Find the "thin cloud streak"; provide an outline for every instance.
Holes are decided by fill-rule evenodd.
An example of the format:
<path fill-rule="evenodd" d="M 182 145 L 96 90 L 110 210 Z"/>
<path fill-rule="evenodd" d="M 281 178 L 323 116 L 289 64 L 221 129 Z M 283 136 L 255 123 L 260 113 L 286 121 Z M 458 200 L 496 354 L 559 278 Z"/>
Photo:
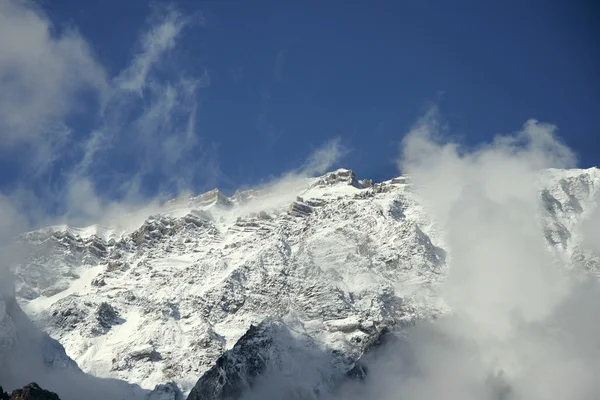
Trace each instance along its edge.
<path fill-rule="evenodd" d="M 273 78 L 275 82 L 281 82 L 283 79 L 283 72 L 286 60 L 286 53 L 284 50 L 280 50 L 277 54 L 273 73 Z"/>
<path fill-rule="evenodd" d="M 184 27 L 192 21 L 183 17 L 181 13 L 173 9 L 168 9 L 165 15 L 159 23 L 155 23 L 142 37 L 140 45 L 140 50 L 134 58 L 129 66 L 116 77 L 115 81 L 115 85 L 118 89 L 136 92 L 142 95 L 142 91 L 146 88 L 151 70 L 164 56 L 167 52 L 175 48 L 178 39 Z"/>

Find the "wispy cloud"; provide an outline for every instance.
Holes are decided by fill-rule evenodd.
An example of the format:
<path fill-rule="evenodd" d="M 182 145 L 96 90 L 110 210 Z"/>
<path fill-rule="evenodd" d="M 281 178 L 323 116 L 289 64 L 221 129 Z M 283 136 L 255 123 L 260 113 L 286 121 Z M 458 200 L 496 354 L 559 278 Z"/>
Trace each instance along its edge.
<path fill-rule="evenodd" d="M 111 94 L 103 110 L 103 122 L 89 137 L 83 146 L 81 159 L 69 175 L 69 209 L 72 218 L 79 213 L 80 220 L 85 214 L 90 221 L 100 216 L 115 214 L 106 212 L 106 206 L 116 211 L 116 202 L 140 208 L 141 203 L 153 204 L 184 191 L 192 190 L 199 179 L 215 180 L 219 170 L 215 156 L 203 147 L 210 147 L 201 141 L 197 128 L 198 95 L 200 90 L 210 86 L 210 77 L 205 69 L 200 76 L 185 76 L 171 60 L 166 61 L 170 51 L 176 48 L 184 27 L 195 21 L 192 17 L 185 17 L 171 7 L 162 13 L 154 12 L 147 32 L 142 35 L 140 49 L 126 68 L 114 78 Z M 116 157 L 129 160 L 131 167 L 126 173 L 105 173 L 112 170 L 106 161 Z M 94 179 L 98 176 L 104 176 L 104 180 L 110 182 L 110 191 L 94 201 L 94 196 L 98 196 Z M 158 65 L 171 71 L 168 78 L 159 78 L 153 69 Z M 76 206 L 87 198 L 91 207 Z M 146 188 L 148 180 L 157 182 L 153 189 Z"/>
<path fill-rule="evenodd" d="M 240 207 L 236 208 L 233 212 L 234 215 L 245 215 L 249 213 L 278 208 L 284 206 L 288 205 L 309 186 L 309 178 L 328 172 L 337 165 L 350 150 L 344 145 L 339 137 L 327 141 L 313 151 L 302 164 L 300 167 L 286 172 L 279 176 L 252 188 L 260 192 L 260 201 L 250 202 Z"/>
<path fill-rule="evenodd" d="M 311 176 L 317 174 L 322 174 L 326 172 L 336 163 L 350 152 L 349 148 L 345 146 L 340 137 L 336 137 L 315 150 L 308 158 L 303 165 L 301 169 L 301 174 Z"/>
<path fill-rule="evenodd" d="M 214 183 L 218 178 L 219 170 L 217 158 L 210 144 L 203 142 L 197 129 L 199 91 L 211 84 L 207 70 L 195 76 L 186 75 L 173 52 L 180 42 L 184 28 L 202 22 L 201 15 L 183 15 L 171 6 L 155 6 L 129 64 L 113 77 L 107 76 L 106 71 L 94 56 L 91 45 L 73 28 L 61 30 L 55 28 L 41 8 L 31 1 L 0 0 L 0 139 L 0 152 L 22 151 L 22 161 L 28 173 L 51 171 L 54 160 L 62 161 L 60 174 L 33 177 L 30 183 L 38 185 L 28 211 L 48 216 L 55 204 L 69 220 L 90 221 L 107 214 L 106 207 L 115 209 L 117 203 L 139 207 L 141 203 L 153 204 L 158 200 L 192 188 L 204 180 Z M 74 131 L 69 122 L 70 116 L 85 111 L 88 121 L 96 121 L 90 132 Z M 51 179 L 46 184 L 35 179 Z M 18 190 L 22 193 L 34 193 L 30 190 Z M 89 102 L 90 92 L 96 100 Z M 127 164 L 127 168 L 119 167 L 119 163 Z M 81 104 L 90 108 L 84 111 Z"/>
<path fill-rule="evenodd" d="M 120 89 L 142 93 L 148 83 L 148 78 L 152 68 L 161 60 L 163 56 L 175 47 L 182 30 L 191 21 L 173 8 L 159 11 L 167 13 L 161 17 L 159 22 L 151 21 L 155 23 L 142 37 L 139 51 L 133 59 L 130 65 L 115 78 L 115 86 Z"/>
<path fill-rule="evenodd" d="M 126 175 L 114 174 L 108 177 L 114 190 L 112 194 L 118 197 L 130 198 L 144 195 L 143 181 L 149 177 L 160 183 L 155 191 L 167 191 L 171 196 L 183 190 L 191 190 L 197 179 L 211 180 L 216 177 L 211 174 L 218 170 L 215 157 L 210 151 L 210 146 L 202 142 L 197 127 L 197 98 L 199 90 L 209 85 L 209 77 L 207 73 L 194 79 L 182 77 L 173 82 L 152 82 L 147 84 L 145 100 L 141 102 L 135 98 L 115 96 L 107 109 L 104 124 L 90 136 L 85 145 L 83 158 L 70 177 L 75 181 L 88 177 L 109 168 L 106 163 L 112 157 L 118 156 L 129 160 L 133 167 Z M 133 114 L 127 111 L 135 105 L 138 111 Z"/>
<path fill-rule="evenodd" d="M 273 78 L 275 82 L 281 82 L 283 79 L 283 73 L 286 60 L 286 53 L 284 50 L 280 50 L 277 54 L 275 62 L 273 74 Z"/>
<path fill-rule="evenodd" d="M 0 138 L 0 149 L 12 151 L 18 146 L 24 151 L 31 154 L 29 161 L 37 169 L 44 168 L 56 158 L 56 153 L 67 144 L 71 132 L 65 121 L 67 117 L 80 110 L 77 97 L 85 91 L 92 91 L 101 103 L 111 90 L 103 67 L 97 62 L 87 41 L 74 29 L 63 30 L 60 34 L 55 34 L 51 23 L 46 16 L 31 3 L 26 1 L 0 0 Z"/>

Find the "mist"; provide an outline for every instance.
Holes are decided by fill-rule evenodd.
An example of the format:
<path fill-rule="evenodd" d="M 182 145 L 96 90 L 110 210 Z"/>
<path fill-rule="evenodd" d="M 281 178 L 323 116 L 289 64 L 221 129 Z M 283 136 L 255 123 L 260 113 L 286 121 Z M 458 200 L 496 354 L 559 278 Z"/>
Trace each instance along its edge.
<path fill-rule="evenodd" d="M 600 397 L 600 386 L 595 373 L 600 370 L 600 315 L 596 309 L 600 301 L 600 288 L 596 280 L 571 275 L 545 240 L 541 227 L 539 175 L 544 168 L 572 168 L 575 164 L 575 155 L 556 137 L 556 127 L 533 120 L 527 121 L 521 130 L 511 135 L 497 137 L 490 143 L 474 148 L 465 148 L 449 139 L 450 133 L 435 108 L 420 119 L 402 142 L 399 168 L 409 177 L 415 191 L 444 234 L 442 247 L 449 251 L 449 269 L 439 294 L 452 312 L 433 321 L 424 321 L 405 331 L 402 339 L 369 357 L 369 374 L 365 382 L 344 387 L 340 399 L 456 399 L 489 400 L 510 399 L 537 400 L 553 398 L 578 400 Z M 599 242 L 597 233 L 598 209 L 578 224 L 584 246 L 597 251 Z"/>
<path fill-rule="evenodd" d="M 318 147 L 314 149 L 299 167 L 285 172 L 278 177 L 274 178 L 250 188 L 248 190 L 260 193 L 260 197 L 259 201 L 250 201 L 239 205 L 236 209 L 232 210 L 232 216 L 244 216 L 251 213 L 256 213 L 262 211 L 268 212 L 272 210 L 287 206 L 296 199 L 296 197 L 308 189 L 310 185 L 310 178 L 329 172 L 346 155 L 350 152 L 350 149 L 344 145 L 339 137 L 326 141 Z"/>

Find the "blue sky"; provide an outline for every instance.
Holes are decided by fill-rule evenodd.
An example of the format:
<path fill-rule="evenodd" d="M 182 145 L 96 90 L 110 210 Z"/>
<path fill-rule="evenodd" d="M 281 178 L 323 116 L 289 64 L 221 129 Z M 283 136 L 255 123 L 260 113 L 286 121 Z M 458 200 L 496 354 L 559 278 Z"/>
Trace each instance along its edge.
<path fill-rule="evenodd" d="M 337 137 L 341 149 L 330 167 L 352 168 L 362 177 L 383 180 L 398 175 L 399 144 L 406 132 L 434 104 L 455 135 L 466 147 L 489 141 L 494 135 L 518 131 L 530 117 L 558 126 L 560 138 L 578 154 L 582 168 L 600 164 L 598 121 L 600 113 L 600 58 L 599 7 L 592 1 L 382 1 L 376 2 L 176 1 L 172 2 L 67 0 L 31 2 L 0 0 L 0 93 L 0 132 L 4 143 L 0 148 L 0 192 L 22 204 L 39 204 L 54 213 L 80 212 L 92 215 L 108 202 L 129 199 L 136 201 L 186 190 L 198 192 L 217 186 L 231 194 L 237 187 L 257 184 L 302 165 L 313 152 Z"/>

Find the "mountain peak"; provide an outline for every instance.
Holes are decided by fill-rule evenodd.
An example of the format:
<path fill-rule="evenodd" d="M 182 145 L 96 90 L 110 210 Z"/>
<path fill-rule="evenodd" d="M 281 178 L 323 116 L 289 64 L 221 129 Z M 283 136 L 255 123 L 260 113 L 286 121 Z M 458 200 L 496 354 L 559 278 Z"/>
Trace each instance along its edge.
<path fill-rule="evenodd" d="M 204 193 L 192 199 L 192 203 L 201 206 L 216 205 L 227 206 L 231 206 L 231 199 L 225 195 L 217 188 L 212 190 Z"/>
<path fill-rule="evenodd" d="M 327 173 L 317 178 L 316 182 L 311 186 L 330 186 L 340 184 L 348 185 L 353 186 L 360 189 L 371 186 L 371 180 L 363 180 L 359 181 L 356 177 L 356 175 L 351 169 L 340 168 L 335 171 Z"/>

